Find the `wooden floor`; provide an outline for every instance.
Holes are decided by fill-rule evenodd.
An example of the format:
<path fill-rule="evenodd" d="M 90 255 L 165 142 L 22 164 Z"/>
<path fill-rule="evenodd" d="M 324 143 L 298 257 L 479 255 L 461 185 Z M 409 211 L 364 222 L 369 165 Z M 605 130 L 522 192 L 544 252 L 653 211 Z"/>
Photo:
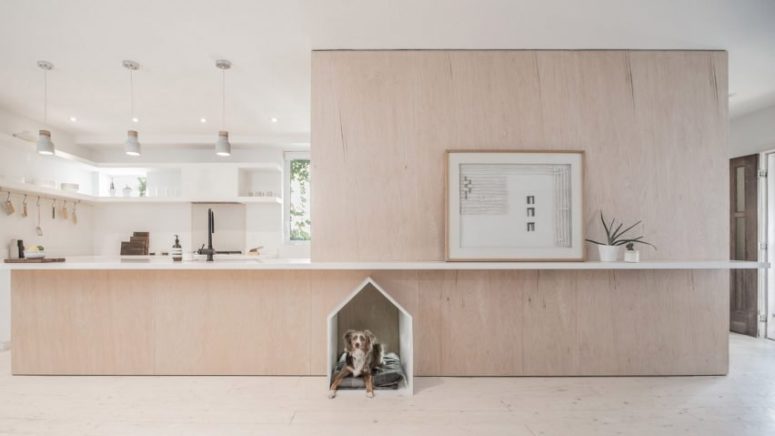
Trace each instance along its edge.
<path fill-rule="evenodd" d="M 369 400 L 357 392 L 327 400 L 324 380 L 319 377 L 121 377 L 9 376 L 10 353 L 0 352 L 0 435 L 338 435 L 412 435 L 435 436 L 474 435 L 588 435 L 615 434 L 638 435 L 775 435 L 775 342 L 731 335 L 731 373 L 725 377 L 564 378 L 416 378 L 416 395 L 410 399 L 382 396 Z"/>

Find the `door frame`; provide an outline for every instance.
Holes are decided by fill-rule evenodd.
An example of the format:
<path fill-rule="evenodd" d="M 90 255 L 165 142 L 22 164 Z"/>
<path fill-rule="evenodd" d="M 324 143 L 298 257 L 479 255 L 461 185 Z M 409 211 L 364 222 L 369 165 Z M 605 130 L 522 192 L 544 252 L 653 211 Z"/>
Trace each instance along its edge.
<path fill-rule="evenodd" d="M 770 262 L 771 266 L 767 268 L 758 269 L 758 311 L 757 336 L 775 340 L 775 271 L 773 267 L 775 256 L 775 204 L 770 204 L 770 197 L 775 202 L 775 145 L 771 145 L 764 151 L 759 153 L 758 196 L 758 262 Z M 773 157 L 773 168 L 769 168 L 769 159 Z M 769 208 L 773 209 L 771 214 Z M 769 285 L 772 280 L 773 284 Z"/>

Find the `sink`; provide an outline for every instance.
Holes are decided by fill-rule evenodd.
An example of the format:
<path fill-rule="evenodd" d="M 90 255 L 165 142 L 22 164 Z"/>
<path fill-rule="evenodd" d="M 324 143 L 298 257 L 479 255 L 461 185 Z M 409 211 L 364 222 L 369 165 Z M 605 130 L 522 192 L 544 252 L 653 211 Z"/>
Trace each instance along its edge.
<path fill-rule="evenodd" d="M 261 260 L 254 256 L 238 255 L 220 255 L 216 254 L 214 257 L 214 262 L 260 262 Z M 207 262 L 207 255 L 199 255 L 195 254 L 191 260 L 197 262 Z"/>

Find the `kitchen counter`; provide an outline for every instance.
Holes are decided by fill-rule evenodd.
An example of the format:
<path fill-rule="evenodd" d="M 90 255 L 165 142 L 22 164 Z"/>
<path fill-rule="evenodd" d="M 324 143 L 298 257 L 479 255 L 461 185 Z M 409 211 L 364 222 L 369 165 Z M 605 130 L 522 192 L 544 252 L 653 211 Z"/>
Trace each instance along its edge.
<path fill-rule="evenodd" d="M 198 259 L 187 259 L 181 262 L 173 262 L 170 257 L 154 256 L 114 257 L 67 257 L 65 263 L 32 263 L 0 264 L 0 268 L 15 270 L 411 270 L 415 271 L 424 270 L 430 271 L 451 270 L 711 270 L 756 269 L 767 268 L 767 263 L 749 261 L 705 260 L 678 261 L 674 260 L 660 261 L 647 261 L 636 263 L 587 261 L 583 262 L 447 262 L 439 261 L 417 262 L 313 262 L 309 259 L 292 259 L 262 258 L 242 255 L 217 257 L 213 263 Z"/>
<path fill-rule="evenodd" d="M 12 294 L 12 370 L 14 374 L 95 375 L 323 375 L 327 367 L 327 317 L 369 276 L 411 314 L 414 320 L 415 375 L 431 376 L 725 375 L 728 367 L 729 270 L 765 268 L 764 263 L 725 261 L 645 261 L 640 263 L 556 262 L 313 262 L 308 259 L 277 259 L 229 255 L 210 263 L 198 259 L 175 263 L 168 257 L 68 257 L 66 262 L 54 264 L 0 264 L 0 268 L 10 270 Z M 508 359 L 493 359 L 481 349 L 501 349 Z M 497 329 L 506 336 L 495 338 L 486 332 Z M 369 313 L 369 305 L 356 313 Z"/>

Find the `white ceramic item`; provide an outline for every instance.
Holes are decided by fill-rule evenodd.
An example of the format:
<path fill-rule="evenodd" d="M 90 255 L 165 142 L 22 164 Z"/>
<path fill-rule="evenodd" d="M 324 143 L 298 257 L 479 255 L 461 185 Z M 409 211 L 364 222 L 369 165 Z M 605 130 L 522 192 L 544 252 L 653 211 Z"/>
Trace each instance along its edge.
<path fill-rule="evenodd" d="M 68 192 L 77 193 L 79 189 L 79 184 L 73 183 L 61 183 L 59 188 L 63 191 Z"/>
<path fill-rule="evenodd" d="M 27 251 L 25 250 L 24 254 L 25 258 L 30 259 L 40 259 L 45 258 L 45 252 L 35 251 L 36 252 Z"/>
<path fill-rule="evenodd" d="M 605 262 L 616 262 L 620 257 L 622 246 L 598 245 L 600 261 Z"/>
<path fill-rule="evenodd" d="M 624 256 L 624 261 L 627 262 L 634 263 L 638 263 L 640 260 L 640 252 L 637 250 L 626 250 Z"/>

